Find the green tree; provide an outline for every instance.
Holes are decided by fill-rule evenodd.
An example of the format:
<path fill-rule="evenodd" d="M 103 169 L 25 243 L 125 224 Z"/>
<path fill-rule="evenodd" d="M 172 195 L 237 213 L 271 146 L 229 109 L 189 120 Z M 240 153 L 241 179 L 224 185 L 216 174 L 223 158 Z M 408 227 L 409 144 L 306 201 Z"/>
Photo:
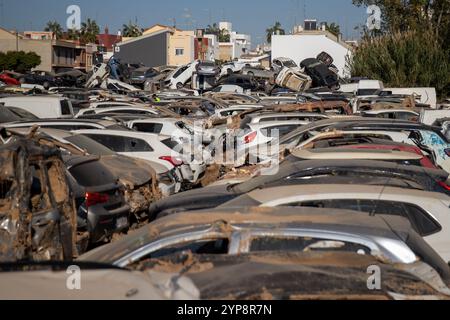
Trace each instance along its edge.
<path fill-rule="evenodd" d="M 141 28 L 136 24 L 134 24 L 130 21 L 128 24 L 124 24 L 122 30 L 122 35 L 125 37 L 138 37 L 142 35 L 144 30 Z"/>
<path fill-rule="evenodd" d="M 281 23 L 277 21 L 275 24 L 267 29 L 266 30 L 266 39 L 268 43 L 271 43 L 272 37 L 272 35 L 276 34 L 279 35 L 285 35 L 285 31 L 282 27 Z"/>
<path fill-rule="evenodd" d="M 85 43 L 95 43 L 96 41 L 97 36 L 100 32 L 100 29 L 95 20 L 91 20 L 89 17 L 86 21 L 81 24 L 80 36 L 80 40 Z"/>
<path fill-rule="evenodd" d="M 218 37 L 220 33 L 220 30 L 216 22 L 212 25 L 208 25 L 206 29 L 205 30 L 205 34 L 209 34 L 216 35 Z"/>
<path fill-rule="evenodd" d="M 44 30 L 44 31 L 53 33 L 52 37 L 55 39 L 61 39 L 63 35 L 63 29 L 60 24 L 56 21 L 49 21 L 46 26 Z"/>
<path fill-rule="evenodd" d="M 334 23 L 328 24 L 327 22 L 326 26 L 326 30 L 328 31 L 337 37 L 341 34 L 340 26 L 337 24 L 333 22 Z"/>
<path fill-rule="evenodd" d="M 34 52 L 29 52 L 27 53 L 23 51 L 9 51 L 6 53 L 0 52 L 0 70 L 8 70 L 15 71 L 20 73 L 24 73 L 41 64 L 41 57 Z"/>
<path fill-rule="evenodd" d="M 403 87 L 408 86 L 424 86 L 435 87 L 440 97 L 450 96 L 450 0 L 352 0 L 355 5 L 360 6 L 377 5 L 381 11 L 381 30 L 374 30 L 370 31 L 365 28 L 361 43 L 354 53 L 353 60 L 350 64 L 353 76 L 365 76 L 384 81 L 386 85 Z"/>
<path fill-rule="evenodd" d="M 67 29 L 66 38 L 69 40 L 80 40 L 80 35 L 81 37 L 80 31 L 76 29 L 69 29 L 68 31 Z"/>

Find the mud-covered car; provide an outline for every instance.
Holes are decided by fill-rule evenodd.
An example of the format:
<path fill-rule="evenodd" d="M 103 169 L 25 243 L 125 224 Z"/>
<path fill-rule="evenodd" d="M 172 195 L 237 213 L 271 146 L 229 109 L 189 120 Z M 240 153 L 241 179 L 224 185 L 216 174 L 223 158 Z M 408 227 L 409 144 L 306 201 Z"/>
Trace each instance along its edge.
<path fill-rule="evenodd" d="M 37 140 L 25 137 L 15 137 L 6 144 L 0 146 L 0 261 L 7 262 L 25 260 L 71 260 L 76 254 L 76 213 L 74 199 L 70 192 L 64 166 L 59 149 L 53 146 L 39 144 Z"/>
<path fill-rule="evenodd" d="M 180 253 L 166 257 L 147 261 L 140 266 L 141 271 L 168 272 L 172 280 L 171 284 L 178 284 L 180 276 L 191 281 L 194 287 L 189 290 L 190 295 L 198 294 L 201 300 L 418 300 L 449 300 L 450 292 L 447 286 L 448 280 L 443 279 L 428 265 L 422 262 L 411 264 L 390 264 L 371 256 L 353 253 L 328 251 L 317 252 L 285 252 L 281 251 L 248 253 L 237 256 Z M 368 282 L 368 276 L 379 270 L 383 280 L 374 291 L 375 283 Z M 262 314 L 269 311 L 263 308 L 258 311 Z"/>

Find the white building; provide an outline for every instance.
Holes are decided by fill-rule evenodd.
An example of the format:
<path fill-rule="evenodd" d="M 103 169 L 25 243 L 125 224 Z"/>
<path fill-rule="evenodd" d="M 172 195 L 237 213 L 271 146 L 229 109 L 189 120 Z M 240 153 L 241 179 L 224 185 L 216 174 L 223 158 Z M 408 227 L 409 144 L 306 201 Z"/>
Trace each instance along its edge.
<path fill-rule="evenodd" d="M 216 35 L 206 34 L 202 36 L 209 39 L 210 39 L 210 45 L 208 49 L 210 55 L 210 59 L 211 61 L 218 60 L 219 58 L 219 43 Z"/>
<path fill-rule="evenodd" d="M 219 44 L 219 51 L 221 52 L 219 55 L 221 60 L 231 60 L 238 59 L 244 54 L 248 53 L 251 49 L 251 36 L 246 34 L 241 34 L 236 32 L 232 30 L 232 23 L 228 22 L 219 22 L 219 30 L 226 30 L 226 34 L 230 34 L 230 42 L 228 43 L 224 42 Z"/>
<path fill-rule="evenodd" d="M 324 51 L 331 55 L 334 60 L 334 64 L 339 70 L 339 75 L 342 77 L 350 76 L 350 71 L 348 67 L 348 59 L 352 59 L 352 47 L 340 39 L 329 32 L 321 30 L 305 30 L 292 35 L 272 35 L 272 59 L 283 57 L 289 58 L 299 64 L 304 60 L 308 58 L 315 58 L 319 54 Z"/>

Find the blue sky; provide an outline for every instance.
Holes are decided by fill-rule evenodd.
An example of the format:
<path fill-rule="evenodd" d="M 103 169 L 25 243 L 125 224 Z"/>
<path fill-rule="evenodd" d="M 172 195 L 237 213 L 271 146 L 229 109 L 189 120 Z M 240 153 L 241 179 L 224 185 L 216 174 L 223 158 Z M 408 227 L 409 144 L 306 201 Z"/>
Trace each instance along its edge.
<path fill-rule="evenodd" d="M 69 5 L 75 4 L 81 6 L 82 21 L 89 17 L 97 20 L 102 29 L 107 24 L 111 33 L 116 33 L 125 22 L 137 20 L 142 27 L 148 27 L 156 23 L 172 25 L 175 19 L 178 28 L 188 28 L 205 27 L 211 22 L 217 22 L 224 19 L 233 23 L 233 29 L 239 32 L 251 34 L 253 44 L 262 42 L 265 33 L 265 29 L 276 21 L 280 21 L 286 30 L 290 30 L 295 22 L 303 21 L 306 12 L 306 18 L 315 18 L 321 21 L 336 22 L 341 26 L 341 30 L 346 38 L 359 37 L 359 32 L 353 28 L 365 22 L 367 16 L 364 8 L 358 8 L 352 4 L 351 0 L 192 0 L 47 0 L 0 0 L 0 26 L 10 29 L 27 30 L 42 30 L 48 20 L 56 20 L 64 26 L 67 18 L 66 9 Z"/>

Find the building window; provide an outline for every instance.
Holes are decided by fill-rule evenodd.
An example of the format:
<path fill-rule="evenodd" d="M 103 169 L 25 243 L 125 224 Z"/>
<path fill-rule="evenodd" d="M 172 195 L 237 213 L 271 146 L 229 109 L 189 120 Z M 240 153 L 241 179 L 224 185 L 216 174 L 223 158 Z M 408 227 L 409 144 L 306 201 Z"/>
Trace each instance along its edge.
<path fill-rule="evenodd" d="M 184 49 L 182 48 L 176 48 L 175 52 L 176 56 L 180 56 L 184 55 Z"/>

